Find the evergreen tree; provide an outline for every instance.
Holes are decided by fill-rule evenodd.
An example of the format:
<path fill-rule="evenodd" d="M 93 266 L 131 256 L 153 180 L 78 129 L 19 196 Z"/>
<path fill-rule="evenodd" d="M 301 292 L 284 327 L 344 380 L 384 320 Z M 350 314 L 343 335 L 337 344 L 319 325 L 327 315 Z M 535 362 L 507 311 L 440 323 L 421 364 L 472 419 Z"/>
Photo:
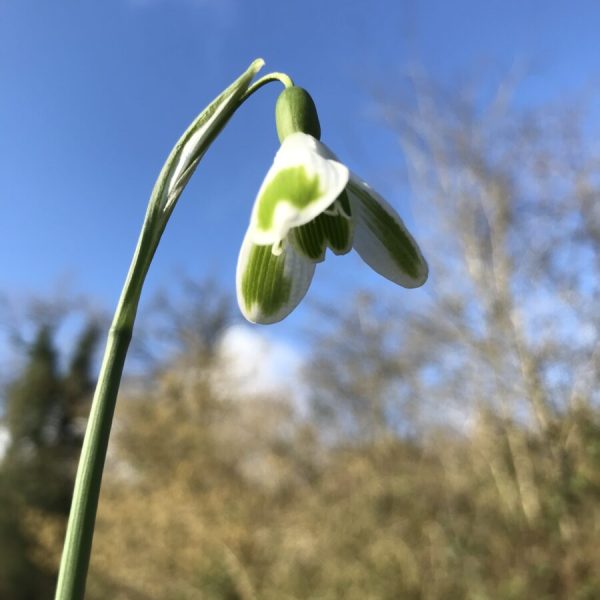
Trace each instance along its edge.
<path fill-rule="evenodd" d="M 33 558 L 38 540 L 28 521 L 31 511 L 44 515 L 63 525 L 68 515 L 76 466 L 94 382 L 91 375 L 94 352 L 98 338 L 99 328 L 96 322 L 89 322 L 77 341 L 66 373 L 61 373 L 59 366 L 59 354 L 54 343 L 55 327 L 45 322 L 39 325 L 34 341 L 30 344 L 26 365 L 7 388 L 5 423 L 10 435 L 10 442 L 0 470 L 0 499 L 2 506 L 0 521 L 0 598 L 8 600 L 22 600 L 51 598 L 53 594 L 55 574 L 47 564 L 37 564 Z M 56 548 L 57 556 L 61 548 Z"/>

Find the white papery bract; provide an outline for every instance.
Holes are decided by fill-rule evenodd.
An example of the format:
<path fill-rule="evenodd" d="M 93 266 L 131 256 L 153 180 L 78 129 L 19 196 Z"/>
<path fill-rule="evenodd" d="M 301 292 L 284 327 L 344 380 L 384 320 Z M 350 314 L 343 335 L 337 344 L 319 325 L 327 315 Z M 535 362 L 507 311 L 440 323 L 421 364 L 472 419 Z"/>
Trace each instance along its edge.
<path fill-rule="evenodd" d="M 168 158 L 159 177 L 159 181 L 163 180 L 167 184 L 158 186 L 160 203 L 160 207 L 164 213 L 172 210 L 179 197 L 193 174 L 202 157 L 207 150 L 213 140 L 231 117 L 239 105 L 241 99 L 248 90 L 253 78 L 265 63 L 262 59 L 256 59 L 245 72 L 214 100 L 206 108 L 192 123 L 177 143 Z"/>
<path fill-rule="evenodd" d="M 237 296 L 241 311 L 249 321 L 263 324 L 274 323 L 286 317 L 300 302 L 308 290 L 317 263 L 324 260 L 327 247 L 337 254 L 344 254 L 354 248 L 365 262 L 378 273 L 403 287 L 412 288 L 421 286 L 427 280 L 428 268 L 417 244 L 394 209 L 367 184 L 348 170 L 326 146 L 308 134 L 297 132 L 285 138 L 259 190 L 238 260 L 237 275 Z"/>

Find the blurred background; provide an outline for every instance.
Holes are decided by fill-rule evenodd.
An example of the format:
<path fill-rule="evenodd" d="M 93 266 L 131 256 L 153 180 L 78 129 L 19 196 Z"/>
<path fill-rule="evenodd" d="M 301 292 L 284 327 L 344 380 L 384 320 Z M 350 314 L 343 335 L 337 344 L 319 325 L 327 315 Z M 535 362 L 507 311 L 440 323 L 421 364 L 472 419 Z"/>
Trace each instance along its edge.
<path fill-rule="evenodd" d="M 180 201 L 149 274 L 114 424 L 99 510 L 87 595 L 92 599 L 507 599 L 594 599 L 600 597 L 600 206 L 600 113 L 598 109 L 600 8 L 596 2 L 377 0 L 368 1 L 118 0 L 44 3 L 31 0 L 0 0 L 0 573 L 0 600 L 52 599 L 78 455 L 107 328 L 127 269 L 154 179 L 174 142 L 197 113 L 258 56 L 311 92 L 319 110 L 325 143 L 397 208 L 422 246 L 432 274 L 423 289 L 406 291 L 375 276 L 354 253 L 325 260 L 306 299 L 286 322 L 265 328 L 244 324 L 234 303 L 236 256 L 257 190 L 277 148 L 273 111 L 279 85 L 268 86 L 244 105 L 209 151 Z"/>

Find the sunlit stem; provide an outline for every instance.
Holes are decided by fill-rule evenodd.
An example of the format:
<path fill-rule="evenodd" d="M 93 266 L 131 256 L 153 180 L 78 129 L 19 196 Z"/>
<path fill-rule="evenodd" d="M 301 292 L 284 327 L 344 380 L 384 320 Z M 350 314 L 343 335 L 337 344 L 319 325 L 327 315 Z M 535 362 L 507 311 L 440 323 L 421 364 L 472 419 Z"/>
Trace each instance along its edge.
<path fill-rule="evenodd" d="M 174 147 L 160 173 L 152 193 L 142 228 L 130 267 L 110 329 L 86 430 L 77 473 L 61 562 L 55 600 L 82 600 L 84 596 L 102 476 L 117 396 L 144 281 L 164 230 L 177 200 L 205 152 L 237 109 L 256 91 L 270 81 L 279 81 L 287 86 L 293 84 L 286 74 L 271 73 L 250 86 L 251 80 L 264 63 L 259 59 L 198 116 Z"/>
<path fill-rule="evenodd" d="M 57 600 L 78 600 L 84 597 L 86 580 L 101 482 L 112 421 L 124 364 L 132 333 L 142 287 L 151 259 L 149 239 L 152 233 L 149 228 L 143 228 L 110 330 L 89 418 L 80 458 L 59 574 L 56 595 Z"/>
<path fill-rule="evenodd" d="M 243 98 L 244 100 L 246 99 L 259 89 L 265 85 L 272 82 L 277 81 L 283 84 L 285 88 L 293 87 L 294 85 L 293 80 L 286 74 L 277 72 L 273 72 L 262 77 L 249 87 Z"/>

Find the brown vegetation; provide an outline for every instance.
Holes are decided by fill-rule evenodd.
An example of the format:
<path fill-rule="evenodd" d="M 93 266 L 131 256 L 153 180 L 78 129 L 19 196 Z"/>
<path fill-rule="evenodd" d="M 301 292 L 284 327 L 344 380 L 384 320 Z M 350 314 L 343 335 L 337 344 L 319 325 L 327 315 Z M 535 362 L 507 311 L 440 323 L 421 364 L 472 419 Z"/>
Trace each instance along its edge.
<path fill-rule="evenodd" d="M 433 274 L 425 292 L 385 298 L 362 292 L 353 304 L 322 315 L 328 325 L 310 351 L 306 373 L 311 389 L 311 411 L 302 417 L 286 396 L 248 395 L 223 385 L 225 367 L 218 351 L 219 334 L 229 322 L 222 304 L 207 306 L 201 292 L 191 321 L 174 323 L 176 351 L 156 364 L 140 386 L 128 385 L 120 400 L 101 500 L 88 589 L 89 599 L 412 599 L 592 599 L 600 597 L 600 429 L 597 389 L 599 376 L 600 213 L 597 165 L 578 117 L 564 112 L 507 113 L 502 93 L 483 109 L 460 97 L 453 105 L 420 88 L 414 102 L 386 111 L 408 157 L 412 181 L 433 237 L 425 249 Z M 52 539 L 50 526 L 40 529 L 38 543 Z M 26 523 L 35 524 L 41 513 L 31 511 Z"/>

